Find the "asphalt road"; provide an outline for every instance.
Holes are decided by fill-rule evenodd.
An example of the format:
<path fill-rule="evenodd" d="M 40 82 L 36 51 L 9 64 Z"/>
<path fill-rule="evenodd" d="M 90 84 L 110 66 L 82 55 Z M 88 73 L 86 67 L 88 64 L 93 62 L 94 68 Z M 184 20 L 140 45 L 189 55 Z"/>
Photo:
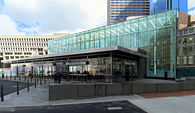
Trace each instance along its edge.
<path fill-rule="evenodd" d="M 5 96 L 6 95 L 7 95 L 17 91 L 17 82 L 14 81 L 0 80 L 0 85 L 3 85 L 4 92 L 3 90 Z M 19 82 L 19 88 L 20 90 L 26 88 L 26 87 L 25 83 L 21 82 Z M 1 89 L 0 92 L 1 94 Z"/>
<path fill-rule="evenodd" d="M 47 106 L 33 107 L 15 108 L 9 108 L 6 110 L 0 110 L 0 113 L 147 113 L 134 105 L 127 101 L 112 101 L 114 102 L 109 102 L 95 103 L 83 104 L 69 105 L 65 105 Z"/>

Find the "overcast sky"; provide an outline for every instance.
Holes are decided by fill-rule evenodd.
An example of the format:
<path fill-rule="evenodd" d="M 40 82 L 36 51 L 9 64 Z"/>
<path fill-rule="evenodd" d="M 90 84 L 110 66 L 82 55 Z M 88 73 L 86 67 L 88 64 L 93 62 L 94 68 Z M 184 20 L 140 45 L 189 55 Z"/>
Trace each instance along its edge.
<path fill-rule="evenodd" d="M 107 16 L 106 0 L 0 0 L 0 34 L 25 34 L 29 35 L 40 34 L 51 34 L 55 32 L 69 32 L 71 33 L 81 31 L 88 29 L 93 28 L 100 26 L 106 25 L 106 14 Z"/>
<path fill-rule="evenodd" d="M 55 32 L 65 32 L 72 33 L 81 31 L 93 28 L 100 26 L 106 25 L 107 5 L 107 0 L 0 0 L 0 35 L 4 34 L 5 35 L 10 35 L 10 34 L 14 35 L 19 34 L 33 35 L 40 34 L 51 34 Z M 188 5 L 189 3 L 189 10 L 191 14 L 195 14 L 195 4 L 194 0 L 189 0 Z M 153 3 L 157 0 L 152 0 Z"/>

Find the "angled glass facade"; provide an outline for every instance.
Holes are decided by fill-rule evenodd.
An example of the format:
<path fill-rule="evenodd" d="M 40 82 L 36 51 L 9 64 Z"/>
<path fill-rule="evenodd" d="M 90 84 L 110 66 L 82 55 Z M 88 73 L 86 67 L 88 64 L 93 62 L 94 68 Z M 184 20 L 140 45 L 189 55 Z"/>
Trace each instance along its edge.
<path fill-rule="evenodd" d="M 49 50 L 49 54 L 55 54 L 75 51 L 80 50 L 84 50 L 94 48 L 99 48 L 113 46 L 121 46 L 127 48 L 139 48 L 144 50 L 147 54 L 147 77 L 164 77 L 164 72 L 168 72 L 168 78 L 175 78 L 176 74 L 176 26 L 177 10 L 171 10 L 166 12 L 165 12 L 154 15 L 148 16 L 127 21 L 116 24 L 101 27 L 81 32 L 55 39 L 49 41 L 49 45 L 48 46 Z"/>

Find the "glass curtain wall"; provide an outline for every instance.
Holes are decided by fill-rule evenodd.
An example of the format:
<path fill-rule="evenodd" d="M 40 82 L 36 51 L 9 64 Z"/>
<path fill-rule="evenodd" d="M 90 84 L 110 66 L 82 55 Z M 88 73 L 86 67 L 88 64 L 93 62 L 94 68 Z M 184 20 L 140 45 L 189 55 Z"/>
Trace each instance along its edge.
<path fill-rule="evenodd" d="M 121 46 L 127 48 L 139 48 L 145 50 L 147 54 L 147 76 L 156 77 L 160 77 L 164 76 L 165 70 L 168 74 L 168 77 L 173 78 L 175 77 L 176 73 L 176 26 L 177 10 L 169 10 L 171 11 L 164 12 L 157 14 L 131 20 L 98 28 L 85 31 L 74 34 L 56 39 L 50 40 L 48 48 L 49 48 L 49 54 L 55 54 L 75 51 L 80 50 L 84 50 L 94 48 L 99 48 L 113 46 Z"/>

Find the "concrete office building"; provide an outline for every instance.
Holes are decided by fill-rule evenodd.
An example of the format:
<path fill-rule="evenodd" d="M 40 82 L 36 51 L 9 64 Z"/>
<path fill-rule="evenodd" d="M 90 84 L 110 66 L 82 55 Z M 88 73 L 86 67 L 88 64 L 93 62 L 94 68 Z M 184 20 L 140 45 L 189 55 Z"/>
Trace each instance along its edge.
<path fill-rule="evenodd" d="M 191 26 L 193 27 L 189 27 L 178 31 L 177 36 L 177 74 L 179 77 L 194 76 L 195 70 L 195 26 Z"/>
<path fill-rule="evenodd" d="M 48 41 L 62 36 L 66 35 L 68 34 L 61 34 L 55 33 L 57 34 L 49 35 L 36 35 L 32 36 L 22 35 L 0 35 L 0 56 L 2 57 L 1 62 L 1 66 L 0 68 L 7 68 L 10 66 L 2 63 L 4 62 L 15 59 L 23 58 L 31 56 L 35 56 L 44 55 L 48 54 Z"/>
<path fill-rule="evenodd" d="M 165 71 L 168 75 L 168 78 L 176 79 L 176 49 L 177 11 L 175 10 L 165 12 L 149 16 L 145 16 L 141 18 L 137 18 L 129 21 L 122 22 L 85 31 L 81 32 L 55 39 L 49 41 L 49 54 L 45 56 L 33 57 L 25 58 L 17 60 L 13 60 L 12 62 L 17 68 L 12 68 L 17 72 L 23 70 L 23 72 L 31 73 L 35 73 L 46 74 L 51 72 L 60 72 L 66 75 L 67 73 L 73 78 L 80 78 L 84 77 L 89 76 L 97 78 L 104 78 L 104 82 L 109 82 L 121 80 L 124 80 L 124 77 L 129 76 L 128 74 L 133 77 L 137 78 L 150 77 L 159 78 L 164 77 Z M 28 64 L 27 71 L 23 68 L 24 64 L 26 67 Z"/>
<path fill-rule="evenodd" d="M 143 16 L 149 15 L 150 9 L 150 0 L 108 0 L 107 3 L 107 23 L 108 25 L 117 23 L 121 22 L 126 21 L 127 16 L 128 17 L 132 17 Z"/>

